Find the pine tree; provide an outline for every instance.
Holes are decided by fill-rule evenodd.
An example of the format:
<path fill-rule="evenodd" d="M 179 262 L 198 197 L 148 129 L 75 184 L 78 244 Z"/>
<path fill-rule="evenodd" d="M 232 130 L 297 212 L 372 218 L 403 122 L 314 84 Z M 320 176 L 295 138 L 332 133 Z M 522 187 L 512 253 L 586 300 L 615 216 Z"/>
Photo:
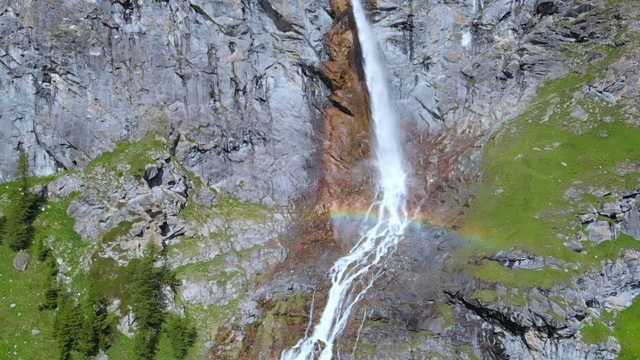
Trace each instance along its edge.
<path fill-rule="evenodd" d="M 79 331 L 77 350 L 86 356 L 96 356 L 98 353 L 101 347 L 106 348 L 106 327 L 105 327 L 107 311 L 106 310 L 106 304 L 102 301 L 98 301 L 94 303 L 89 299 L 82 307 L 82 311 L 84 314 L 84 320 Z"/>
<path fill-rule="evenodd" d="M 133 260 L 130 264 L 130 280 L 132 308 L 138 328 L 138 332 L 135 338 L 135 347 L 134 351 L 139 359 L 153 359 L 155 356 L 161 328 L 165 318 L 164 308 L 166 303 L 162 289 L 166 284 L 169 277 L 165 272 L 169 269 L 164 267 L 158 268 L 154 266 L 155 253 L 151 247 L 143 258 Z"/>
<path fill-rule="evenodd" d="M 186 318 L 184 318 L 172 313 L 167 315 L 167 318 L 164 327 L 164 331 L 170 342 L 172 350 L 172 356 L 180 360 L 186 358 L 189 349 L 194 345 L 197 338 L 197 332 L 195 326 Z"/>
<path fill-rule="evenodd" d="M 45 261 L 47 272 L 44 285 L 45 289 L 44 296 L 44 302 L 39 306 L 39 310 L 53 310 L 57 308 L 58 304 L 58 296 L 60 291 L 60 287 L 57 280 L 59 269 L 56 259 L 49 252 L 43 261 Z"/>
<path fill-rule="evenodd" d="M 9 205 L 6 216 L 6 222 L 4 225 L 4 239 L 13 251 L 18 251 L 26 249 L 30 245 L 33 232 L 32 222 L 34 217 L 34 197 L 29 190 L 30 186 L 29 181 L 29 167 L 28 156 L 26 152 L 20 152 L 16 174 L 18 178 L 19 188 L 14 188 L 8 193 L 9 199 Z"/>
<path fill-rule="evenodd" d="M 54 336 L 56 339 L 61 360 L 71 360 L 72 351 L 77 349 L 79 332 L 83 325 L 82 313 L 69 293 L 63 292 L 59 297 L 58 308 L 54 322 Z"/>
<path fill-rule="evenodd" d="M 106 301 L 98 295 L 94 288 L 90 286 L 89 293 L 85 298 L 82 305 L 82 311 L 84 314 L 84 321 L 80 330 L 78 339 L 77 350 L 81 353 L 88 357 L 97 355 L 100 349 L 107 349 L 109 345 L 108 340 L 109 327 L 107 321 L 107 308 Z"/>

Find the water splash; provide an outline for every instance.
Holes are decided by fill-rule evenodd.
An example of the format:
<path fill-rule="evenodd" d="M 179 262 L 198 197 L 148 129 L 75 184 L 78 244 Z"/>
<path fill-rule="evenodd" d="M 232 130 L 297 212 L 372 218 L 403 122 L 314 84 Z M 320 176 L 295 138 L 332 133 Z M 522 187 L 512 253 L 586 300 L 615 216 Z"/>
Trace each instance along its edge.
<path fill-rule="evenodd" d="M 371 112 L 374 124 L 375 142 L 375 162 L 378 173 L 377 180 L 378 194 L 369 211 L 377 211 L 377 221 L 371 228 L 363 230 L 363 236 L 349 253 L 338 260 L 331 269 L 332 284 L 326 306 L 312 334 L 301 339 L 293 348 L 283 351 L 281 360 L 311 360 L 317 356 L 321 360 L 332 359 L 334 342 L 344 329 L 354 305 L 362 298 L 380 274 L 377 266 L 396 246 L 409 223 L 406 205 L 407 192 L 406 185 L 406 171 L 404 167 L 402 150 L 400 145 L 394 108 L 390 101 L 386 76 L 379 54 L 377 44 L 360 0 L 352 0 L 352 7 L 358 30 L 358 35 L 363 55 L 364 68 L 371 101 Z"/>

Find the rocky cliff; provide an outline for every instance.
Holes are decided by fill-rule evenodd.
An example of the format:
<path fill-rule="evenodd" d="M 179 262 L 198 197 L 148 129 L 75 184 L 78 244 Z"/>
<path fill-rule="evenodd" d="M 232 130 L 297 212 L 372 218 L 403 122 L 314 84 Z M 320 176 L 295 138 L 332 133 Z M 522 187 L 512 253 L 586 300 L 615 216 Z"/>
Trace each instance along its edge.
<path fill-rule="evenodd" d="M 375 190 L 370 163 L 369 95 L 365 84 L 360 50 L 348 1 L 222 0 L 48 1 L 0 0 L 0 141 L 0 181 L 11 181 L 20 151 L 26 151 L 39 185 L 36 190 L 49 201 L 36 221 L 36 235 L 52 248 L 61 266 L 59 278 L 81 296 L 89 281 L 113 281 L 149 242 L 167 251 L 167 263 L 182 281 L 169 307 L 196 319 L 200 336 L 192 358 L 278 358 L 281 351 L 302 337 L 326 299 L 327 271 L 334 260 L 354 243 L 363 220 L 354 215 L 367 208 Z M 488 0 L 482 1 L 366 0 L 387 68 L 411 172 L 410 207 L 417 219 L 396 253 L 386 263 L 383 275 L 359 306 L 336 351 L 343 358 L 555 358 L 597 359 L 635 356 L 636 343 L 626 333 L 639 283 L 638 150 L 638 11 L 632 2 L 616 0 Z M 26 357 L 34 347 L 50 354 L 51 335 L 29 336 L 32 327 L 47 328 L 31 309 L 18 333 L 3 333 L 2 353 Z M 127 297 L 114 292 L 109 300 L 120 333 L 130 335 L 136 331 Z M 2 278 L 0 285 L 17 295 L 15 282 Z M 119 344 L 106 353 L 114 359 L 123 354 Z M 21 315 L 11 313 L 9 324 Z"/>

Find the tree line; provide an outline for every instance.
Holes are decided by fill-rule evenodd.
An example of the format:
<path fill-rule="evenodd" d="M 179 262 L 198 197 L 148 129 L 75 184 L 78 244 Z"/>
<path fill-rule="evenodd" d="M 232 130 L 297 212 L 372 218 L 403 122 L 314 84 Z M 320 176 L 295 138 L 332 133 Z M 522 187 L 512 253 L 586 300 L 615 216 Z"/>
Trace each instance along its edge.
<path fill-rule="evenodd" d="M 15 186 L 10 186 L 7 193 L 7 204 L 4 208 L 4 215 L 0 216 L 0 245 L 6 244 L 14 252 L 32 249 L 36 252 L 38 260 L 43 263 L 46 272 L 43 299 L 39 307 L 39 311 L 55 311 L 53 332 L 57 345 L 60 360 L 68 360 L 74 357 L 92 357 L 109 348 L 117 338 L 117 329 L 115 325 L 115 315 L 108 312 L 108 300 L 98 285 L 90 281 L 86 294 L 75 298 L 65 284 L 58 279 L 59 267 L 52 249 L 41 242 L 33 246 L 34 229 L 33 224 L 46 200 L 31 191 L 28 155 L 23 151 L 19 156 L 16 174 L 17 180 Z M 154 265 L 165 255 L 150 247 L 143 257 L 131 260 L 125 272 L 126 291 L 129 295 L 136 331 L 134 338 L 134 352 L 137 359 L 146 360 L 155 359 L 161 334 L 166 335 L 171 346 L 172 356 L 177 359 L 184 359 L 197 338 L 196 328 L 190 319 L 167 311 L 167 288 L 175 292 L 179 283 L 174 274 L 166 265 L 160 266 Z"/>
<path fill-rule="evenodd" d="M 134 337 L 134 354 L 137 359 L 148 360 L 154 359 L 157 353 L 159 341 L 162 334 L 166 335 L 171 347 L 172 357 L 183 360 L 197 339 L 196 328 L 190 319 L 167 311 L 167 289 L 175 289 L 178 283 L 174 273 L 165 265 L 155 266 L 159 256 L 153 248 L 149 248 L 143 257 L 131 260 L 124 274 L 127 282 L 126 291 L 129 295 L 136 331 Z M 95 356 L 102 350 L 107 350 L 117 336 L 114 319 L 107 310 L 107 300 L 95 284 L 90 283 L 87 294 L 77 302 L 65 286 L 58 284 L 49 286 L 42 305 L 41 310 L 55 309 L 54 332 L 61 360 L 69 360 L 75 352 L 86 357 Z M 50 277 L 57 275 L 57 266 L 50 265 Z M 45 257 L 44 261 L 50 264 L 56 264 Z"/>

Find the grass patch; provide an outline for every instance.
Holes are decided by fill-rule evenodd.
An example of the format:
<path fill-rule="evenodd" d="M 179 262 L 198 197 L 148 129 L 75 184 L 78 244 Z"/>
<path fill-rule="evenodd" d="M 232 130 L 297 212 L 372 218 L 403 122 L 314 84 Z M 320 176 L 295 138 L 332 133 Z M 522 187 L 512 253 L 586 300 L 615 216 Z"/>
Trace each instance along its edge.
<path fill-rule="evenodd" d="M 165 147 L 165 139 L 155 133 L 150 133 L 140 140 L 135 142 L 120 142 L 113 151 L 104 153 L 100 156 L 92 161 L 86 166 L 85 171 L 87 173 L 94 172 L 99 166 L 109 173 L 114 173 L 118 176 L 131 175 L 138 177 L 142 176 L 145 170 L 146 165 L 155 163 L 157 161 L 151 157 L 150 152 L 155 151 L 163 151 Z"/>
<path fill-rule="evenodd" d="M 117 226 L 104 233 L 102 237 L 102 242 L 109 243 L 113 242 L 122 236 L 126 236 L 133 227 L 133 222 L 125 220 L 119 222 Z"/>
<path fill-rule="evenodd" d="M 119 266 L 117 262 L 112 258 L 95 257 L 92 263 L 88 273 L 87 285 L 91 287 L 95 290 L 98 297 L 107 299 L 111 301 L 117 298 L 121 299 L 121 308 L 126 310 L 126 305 L 131 304 L 130 294 L 126 291 L 128 283 L 128 268 L 124 266 Z"/>
<path fill-rule="evenodd" d="M 565 278 L 565 273 L 559 270 L 547 269 L 536 270 L 512 269 L 505 267 L 493 261 L 486 261 L 481 264 L 471 267 L 475 276 L 488 282 L 498 281 L 508 287 L 517 288 L 531 288 L 535 287 L 544 288 L 549 288 L 555 284 L 558 278 Z"/>
<path fill-rule="evenodd" d="M 47 278 L 46 264 L 37 261 L 33 251 L 28 251 L 33 255 L 30 264 L 25 272 L 16 271 L 11 264 L 16 253 L 11 251 L 5 246 L 0 246 L 0 359 L 53 359 L 57 357 L 56 345 L 52 329 L 54 313 L 50 311 L 39 311 L 38 307 L 43 300 L 44 285 Z M 31 330 L 40 330 L 39 335 L 33 335 Z"/>
<path fill-rule="evenodd" d="M 476 291 L 471 297 L 482 301 L 486 303 L 494 302 L 500 299 L 507 305 L 516 306 L 523 306 L 527 304 L 527 298 L 522 295 L 509 292 L 505 294 L 501 294 L 494 290 L 485 289 L 481 289 Z"/>
<path fill-rule="evenodd" d="M 615 322 L 614 333 L 621 346 L 621 350 L 618 359 L 625 360 L 637 360 L 640 353 L 640 337 L 637 336 L 640 334 L 640 323 L 638 320 L 640 317 L 640 298 L 636 298 L 632 305 L 628 308 L 620 312 Z"/>
<path fill-rule="evenodd" d="M 244 219 L 257 220 L 265 219 L 270 212 L 270 208 L 263 204 L 243 201 L 237 198 L 226 196 L 217 195 L 220 201 L 220 205 L 216 205 L 213 207 L 225 217 L 231 219 L 236 219 L 240 218 Z"/>
<path fill-rule="evenodd" d="M 583 337 L 583 341 L 588 344 L 601 344 L 605 343 L 610 335 L 613 335 L 613 331 L 608 327 L 600 320 L 594 319 L 592 325 L 581 327 L 580 331 Z"/>
<path fill-rule="evenodd" d="M 448 328 L 454 325 L 455 321 L 454 320 L 455 313 L 453 308 L 448 304 L 444 303 L 438 303 L 438 307 L 442 315 L 444 321 L 443 328 L 444 329 Z"/>
<path fill-rule="evenodd" d="M 135 359 L 134 347 L 135 345 L 135 340 L 120 333 L 118 333 L 117 339 L 113 344 L 106 352 L 110 359 Z M 171 344 L 166 334 L 162 333 L 159 341 L 158 350 L 154 360 L 176 360 L 171 355 Z M 186 359 L 194 359 L 199 358 L 194 356 L 188 357 Z"/>
<path fill-rule="evenodd" d="M 471 208 L 461 232 L 478 244 L 476 256 L 488 256 L 500 250 L 516 248 L 544 257 L 551 256 L 579 266 L 580 270 L 512 270 L 489 261 L 483 261 L 472 267 L 475 276 L 490 282 L 501 282 L 514 287 L 548 287 L 568 281 L 590 267 L 599 266 L 602 259 L 618 257 L 622 248 L 640 248 L 640 243 L 626 236 L 595 246 L 584 242 L 585 253 L 576 253 L 564 245 L 559 235 L 573 236 L 584 229 L 579 225 L 577 215 L 608 200 L 589 195 L 590 189 L 600 187 L 614 192 L 637 188 L 639 172 L 621 175 L 616 171 L 621 164 L 640 161 L 640 128 L 624 121 L 625 115 L 623 106 L 610 104 L 582 91 L 582 86 L 601 78 L 604 67 L 619 58 L 627 48 L 613 48 L 602 45 L 597 50 L 606 53 L 603 61 L 589 68 L 585 75 L 573 75 L 548 81 L 541 86 L 528 109 L 497 132 L 484 149 L 482 169 L 484 176 L 479 193 Z M 564 196 L 571 189 L 586 194 L 578 199 Z"/>
<path fill-rule="evenodd" d="M 34 244 L 41 242 L 53 248 L 56 255 L 64 255 L 65 263 L 72 269 L 78 269 L 81 264 L 81 259 L 90 243 L 83 241 L 80 235 L 74 230 L 75 220 L 67 214 L 67 210 L 70 204 L 80 193 L 76 192 L 57 202 L 50 202 L 45 204 L 42 211 L 34 222 L 35 233 L 34 236 Z"/>

